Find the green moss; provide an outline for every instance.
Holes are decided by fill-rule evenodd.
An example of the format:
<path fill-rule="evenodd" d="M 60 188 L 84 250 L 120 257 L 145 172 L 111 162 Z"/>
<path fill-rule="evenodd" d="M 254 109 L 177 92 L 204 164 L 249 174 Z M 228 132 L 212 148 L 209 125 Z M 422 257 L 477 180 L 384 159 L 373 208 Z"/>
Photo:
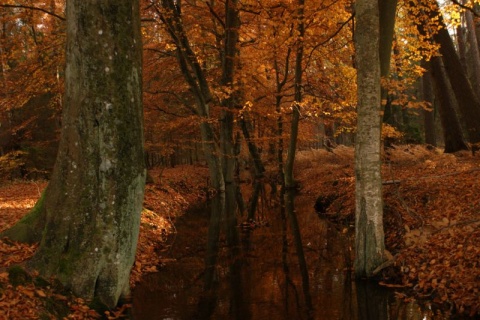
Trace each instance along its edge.
<path fill-rule="evenodd" d="M 102 315 L 103 313 L 104 315 L 106 311 L 110 310 L 107 305 L 102 302 L 98 297 L 95 297 L 88 305 L 88 307 L 94 310 L 98 313 Z"/>
<path fill-rule="evenodd" d="M 59 270 L 59 274 L 65 275 L 69 276 L 68 275 L 72 272 L 70 263 L 69 263 L 68 259 L 64 258 L 61 258 L 59 261 L 58 266 Z M 74 261 L 73 259 L 72 261 Z"/>
<path fill-rule="evenodd" d="M 36 287 L 42 288 L 46 288 L 46 287 L 50 286 L 50 282 L 43 278 L 44 277 L 36 276 L 33 281 Z"/>
<path fill-rule="evenodd" d="M 43 219 L 44 219 L 43 215 L 44 209 L 45 191 L 44 191 L 34 207 L 30 212 L 26 215 L 16 224 L 12 228 L 8 229 L 0 234 L 1 237 L 7 237 L 11 239 L 11 240 L 29 243 L 32 243 L 40 241 L 42 234 L 44 222 Z"/>
<path fill-rule="evenodd" d="M 8 273 L 9 282 L 15 287 L 19 285 L 24 285 L 31 282 L 32 278 L 22 267 L 18 266 L 13 266 L 8 269 Z"/>
<path fill-rule="evenodd" d="M 39 317 L 40 320 L 50 320 L 51 318 L 49 314 L 44 312 L 40 314 Z"/>
<path fill-rule="evenodd" d="M 67 301 L 56 300 L 51 297 L 49 297 L 45 299 L 45 308 L 49 315 L 53 315 L 58 319 L 63 319 L 68 316 L 69 312 L 70 314 L 70 309 L 67 303 Z M 52 319 L 49 317 L 45 319 Z"/>

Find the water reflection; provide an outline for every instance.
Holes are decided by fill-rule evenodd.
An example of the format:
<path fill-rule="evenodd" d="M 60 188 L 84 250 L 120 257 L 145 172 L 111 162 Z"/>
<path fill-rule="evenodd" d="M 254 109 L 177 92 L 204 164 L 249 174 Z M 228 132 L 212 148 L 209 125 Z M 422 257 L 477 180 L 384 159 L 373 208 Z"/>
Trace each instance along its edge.
<path fill-rule="evenodd" d="M 351 229 L 336 226 L 319 218 L 312 208 L 314 200 L 304 197 L 294 199 L 293 194 L 286 194 L 282 209 L 266 212 L 263 223 L 243 229 L 239 227 L 234 214 L 234 204 L 227 204 L 235 198 L 234 190 L 227 190 L 224 196 L 213 199 L 210 211 L 202 210 L 185 215 L 176 222 L 177 234 L 165 258 L 176 260 L 160 268 L 159 273 L 147 275 L 136 287 L 133 297 L 133 315 L 135 319 L 280 319 L 434 319 L 429 310 L 423 310 L 416 304 L 406 304 L 396 300 L 390 291 L 370 283 L 355 283 L 351 277 Z M 223 211 L 218 208 L 231 208 Z"/>

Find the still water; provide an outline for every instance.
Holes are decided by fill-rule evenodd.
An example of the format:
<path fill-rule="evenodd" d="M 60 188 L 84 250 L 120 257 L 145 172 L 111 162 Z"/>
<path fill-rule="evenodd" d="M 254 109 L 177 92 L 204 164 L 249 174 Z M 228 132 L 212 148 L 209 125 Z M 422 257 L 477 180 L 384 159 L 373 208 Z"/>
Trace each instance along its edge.
<path fill-rule="evenodd" d="M 207 246 L 210 210 L 206 208 L 191 212 L 178 219 L 175 224 L 177 232 L 171 237 L 169 244 L 161 254 L 166 262 L 159 272 L 146 275 L 133 291 L 133 317 L 140 320 L 161 319 L 250 319 L 254 320 L 327 319 L 405 319 L 444 319 L 440 316 L 435 316 L 429 308 L 418 304 L 397 299 L 393 291 L 370 283 L 355 282 L 351 277 L 353 229 L 346 226 L 339 226 L 319 217 L 312 207 L 315 199 L 300 195 L 295 201 L 295 206 L 297 229 L 288 214 L 282 214 L 279 210 L 262 208 L 257 215 L 258 224 L 249 226 L 235 226 L 239 236 L 235 246 L 227 246 L 225 236 L 229 232 L 222 231 L 218 242 Z M 205 260 L 212 264 L 210 269 L 205 267 Z"/>

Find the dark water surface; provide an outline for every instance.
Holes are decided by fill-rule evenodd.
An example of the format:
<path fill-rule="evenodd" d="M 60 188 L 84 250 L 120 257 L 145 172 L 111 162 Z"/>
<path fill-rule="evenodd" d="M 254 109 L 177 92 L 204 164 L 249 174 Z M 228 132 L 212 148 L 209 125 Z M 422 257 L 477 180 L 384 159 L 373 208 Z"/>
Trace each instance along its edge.
<path fill-rule="evenodd" d="M 218 247 L 210 245 L 208 250 L 219 249 L 208 256 L 217 258 L 214 268 L 205 269 L 205 259 L 207 252 L 209 209 L 198 210 L 179 218 L 175 224 L 177 233 L 170 239 L 170 245 L 161 255 L 167 262 L 158 272 L 146 275 L 133 291 L 133 319 L 251 319 L 284 320 L 297 319 L 444 319 L 440 316 L 434 316 L 429 308 L 420 306 L 414 302 L 406 303 L 395 298 L 394 292 L 373 284 L 356 282 L 350 277 L 353 229 L 339 226 L 318 217 L 313 208 L 314 199 L 302 195 L 295 200 L 297 221 L 301 236 L 304 260 L 297 254 L 299 240 L 292 228 L 292 222 L 277 209 L 263 210 L 257 217 L 260 222 L 252 229 L 235 227 L 240 236 L 238 245 L 232 248 L 226 245 L 225 236 L 220 236 Z"/>

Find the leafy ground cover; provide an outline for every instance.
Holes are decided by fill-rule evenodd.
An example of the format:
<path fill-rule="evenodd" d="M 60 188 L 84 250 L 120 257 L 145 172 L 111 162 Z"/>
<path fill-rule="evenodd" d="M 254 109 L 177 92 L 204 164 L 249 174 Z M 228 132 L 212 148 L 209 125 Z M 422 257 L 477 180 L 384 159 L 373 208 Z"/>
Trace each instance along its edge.
<path fill-rule="evenodd" d="M 131 305 L 127 302 L 115 310 L 105 311 L 102 315 L 91 308 L 88 302 L 73 296 L 64 290 L 53 281 L 46 281 L 38 277 L 35 272 L 24 272 L 25 262 L 32 257 L 38 245 L 29 245 L 13 242 L 5 238 L 0 240 L 0 319 L 96 319 L 102 317 L 108 319 L 119 319 L 127 317 Z M 144 210 L 142 214 L 140 234 L 135 263 L 131 273 L 131 287 L 133 288 L 144 273 L 156 271 L 158 266 L 163 263 L 158 251 L 169 233 L 174 232 L 174 226 L 172 222 L 176 216 L 183 214 L 190 205 L 203 201 L 206 194 L 208 171 L 205 167 L 179 166 L 169 170 L 154 170 L 150 173 L 155 183 L 147 184 L 146 189 Z M 0 231 L 4 230 L 13 224 L 27 213 L 33 206 L 47 184 L 46 182 L 35 182 L 15 181 L 0 187 Z"/>
<path fill-rule="evenodd" d="M 429 300 L 438 306 L 455 312 L 472 316 L 480 314 L 480 157 L 467 152 L 462 152 L 455 154 L 444 154 L 441 150 L 422 146 L 398 146 L 386 150 L 384 154 L 383 178 L 385 235 L 387 249 L 394 255 L 394 263 L 392 267 L 383 271 L 381 275 L 383 285 L 404 288 L 403 294 L 407 300 L 411 297 Z M 325 215 L 337 221 L 353 225 L 354 217 L 354 182 L 353 149 L 339 146 L 331 152 L 317 150 L 300 153 L 296 175 L 302 182 L 302 192 L 311 193 L 320 196 L 317 205 Z"/>
<path fill-rule="evenodd" d="M 382 271 L 381 280 L 387 286 L 397 287 L 406 300 L 412 297 L 431 301 L 439 306 L 469 315 L 479 315 L 480 309 L 480 190 L 480 156 L 473 156 L 469 153 L 443 154 L 440 150 L 421 146 L 398 146 L 385 151 L 383 174 L 384 180 L 385 226 L 387 247 L 394 257 L 394 265 Z M 136 260 L 131 276 L 131 286 L 138 282 L 143 274 L 156 271 L 158 266 L 168 262 L 162 260 L 161 249 L 167 235 L 175 232 L 174 219 L 185 212 L 190 205 L 204 201 L 207 191 L 208 170 L 203 166 L 180 166 L 175 168 L 152 170 L 151 175 L 154 182 L 147 185 Z M 88 302 L 71 296 L 52 281 L 48 282 L 38 277 L 35 272 L 27 273 L 23 271 L 24 263 L 35 253 L 36 245 L 29 246 L 2 239 L 0 243 L 0 319 L 98 319 L 101 315 L 90 308 Z M 297 158 L 296 176 L 301 186 L 300 192 L 318 196 L 317 209 L 323 214 L 338 222 L 351 226 L 354 214 L 354 180 L 353 149 L 339 146 L 331 152 L 323 150 L 300 151 Z M 47 182 L 34 182 L 16 181 L 0 187 L 0 231 L 8 228 L 31 209 Z M 108 319 L 126 318 L 130 306 L 128 302 L 115 310 L 106 311 L 103 316 Z"/>

